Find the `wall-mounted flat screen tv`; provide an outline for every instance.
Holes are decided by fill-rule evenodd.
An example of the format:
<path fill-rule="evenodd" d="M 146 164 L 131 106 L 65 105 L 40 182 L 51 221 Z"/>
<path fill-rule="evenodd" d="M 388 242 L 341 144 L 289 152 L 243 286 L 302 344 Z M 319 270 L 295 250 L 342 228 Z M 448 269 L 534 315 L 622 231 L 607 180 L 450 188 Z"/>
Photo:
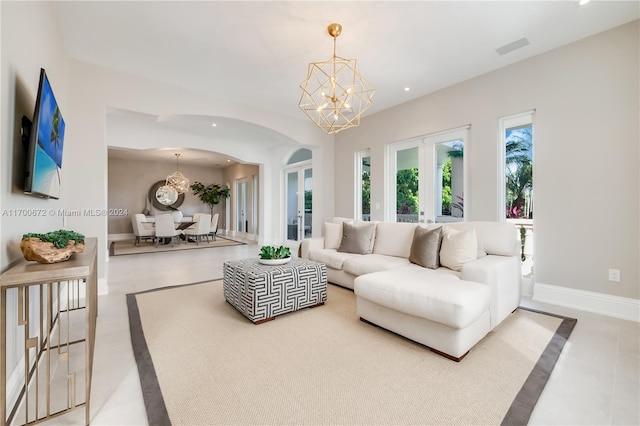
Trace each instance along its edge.
<path fill-rule="evenodd" d="M 65 128 L 65 123 L 45 71 L 41 69 L 35 108 L 29 138 L 25 176 L 24 193 L 41 197 L 58 199 L 60 195 L 60 171 L 62 167 L 62 159 Z"/>

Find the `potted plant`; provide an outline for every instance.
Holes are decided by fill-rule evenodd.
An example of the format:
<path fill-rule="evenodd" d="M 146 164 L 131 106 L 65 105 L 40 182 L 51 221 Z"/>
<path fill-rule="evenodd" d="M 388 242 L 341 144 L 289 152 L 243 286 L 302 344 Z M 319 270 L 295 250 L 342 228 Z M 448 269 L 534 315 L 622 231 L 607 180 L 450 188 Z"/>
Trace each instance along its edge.
<path fill-rule="evenodd" d="M 286 263 L 291 260 L 291 253 L 289 248 L 284 246 L 275 247 L 266 245 L 261 247 L 261 250 L 259 254 L 259 262 L 263 264 L 270 265 L 278 265 Z"/>
<path fill-rule="evenodd" d="M 196 181 L 195 183 L 191 185 L 191 190 L 192 188 L 194 194 L 198 196 L 202 202 L 208 205 L 210 209 L 210 213 L 213 217 L 213 209 L 215 205 L 219 204 L 222 199 L 230 197 L 230 188 L 223 188 L 217 184 L 211 184 L 206 186 L 200 182 Z"/>
<path fill-rule="evenodd" d="M 84 251 L 84 235 L 73 231 L 61 230 L 44 233 L 28 233 L 23 235 L 20 246 L 24 258 L 29 261 L 33 260 L 42 263 L 55 263 L 65 261 L 69 259 L 73 253 L 80 253 Z"/>

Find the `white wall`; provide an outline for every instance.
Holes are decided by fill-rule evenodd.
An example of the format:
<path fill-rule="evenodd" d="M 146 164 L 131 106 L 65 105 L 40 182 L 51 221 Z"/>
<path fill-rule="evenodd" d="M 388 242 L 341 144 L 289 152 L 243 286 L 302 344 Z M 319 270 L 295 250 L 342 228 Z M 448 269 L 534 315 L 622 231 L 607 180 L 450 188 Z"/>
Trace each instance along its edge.
<path fill-rule="evenodd" d="M 65 142 L 61 176 L 61 191 L 60 200 L 47 200 L 25 195 L 23 191 L 26 151 L 22 144 L 20 136 L 20 125 L 23 114 L 31 120 L 34 110 L 39 79 L 40 68 L 45 68 L 64 119 L 69 120 L 70 109 L 68 68 L 69 62 L 65 54 L 60 34 L 53 18 L 53 12 L 49 4 L 0 2 L 0 40 L 2 40 L 0 74 L 0 171 L 1 175 L 0 202 L 1 211 L 0 218 L 0 271 L 4 271 L 22 257 L 19 245 L 22 235 L 29 232 L 49 232 L 63 227 L 63 218 L 55 214 L 48 214 L 49 210 L 67 209 L 73 194 L 73 185 L 69 181 L 69 158 L 74 155 L 74 146 Z M 7 399 L 10 404 L 17 396 L 20 380 L 24 341 L 23 327 L 17 327 L 17 291 L 9 290 L 6 301 L 7 309 L 7 338 Z M 39 292 L 35 289 L 28 294 L 35 307 L 38 303 Z M 37 313 L 31 312 L 30 319 L 33 325 L 37 324 Z M 46 212 L 45 216 L 33 217 L 34 212 Z M 85 228 L 74 230 L 90 235 Z"/>
<path fill-rule="evenodd" d="M 39 79 L 40 68 L 45 68 L 62 114 L 67 122 L 70 118 L 70 102 L 68 86 L 68 74 L 69 62 L 65 54 L 60 34 L 53 18 L 53 11 L 49 4 L 1 2 L 2 13 L 1 34 L 2 43 L 1 130 L 1 155 L 2 171 L 0 197 L 3 213 L 0 217 L 0 226 L 2 233 L 0 267 L 3 271 L 13 262 L 22 257 L 19 247 L 22 234 L 29 232 L 47 232 L 59 229 L 63 226 L 62 218 L 56 215 L 41 216 L 36 220 L 26 213 L 66 208 L 74 190 L 68 172 L 71 167 L 69 159 L 74 155 L 75 147 L 65 139 L 61 177 L 61 194 L 59 200 L 49 200 L 28 196 L 23 193 L 26 152 L 20 137 L 21 118 L 24 114 L 31 120 L 34 110 Z"/>
<path fill-rule="evenodd" d="M 337 134 L 335 148 L 336 215 L 350 216 L 354 209 L 354 156 L 357 151 L 371 148 L 371 204 L 384 203 L 384 169 L 386 144 L 470 124 L 470 140 L 464 155 L 470 163 L 470 188 L 465 191 L 465 203 L 470 200 L 469 220 L 496 220 L 504 213 L 498 210 L 498 119 L 504 116 L 535 109 L 534 173 L 535 203 L 534 221 L 536 282 L 564 288 L 622 297 L 637 301 L 640 297 L 639 253 L 639 115 L 639 23 L 636 21 L 467 81 L 366 118 L 360 127 Z M 608 282 L 608 268 L 621 269 L 621 283 Z M 372 220 L 384 220 L 381 210 L 372 210 Z"/>

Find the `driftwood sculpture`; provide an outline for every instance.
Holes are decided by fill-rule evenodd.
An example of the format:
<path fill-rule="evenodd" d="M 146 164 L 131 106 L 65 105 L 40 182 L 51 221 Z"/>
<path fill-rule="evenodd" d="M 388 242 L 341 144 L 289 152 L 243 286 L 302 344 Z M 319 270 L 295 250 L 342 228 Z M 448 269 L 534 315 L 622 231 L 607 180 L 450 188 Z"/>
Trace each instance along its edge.
<path fill-rule="evenodd" d="M 68 260 L 73 253 L 80 253 L 84 251 L 84 242 L 76 244 L 76 240 L 69 240 L 67 246 L 60 248 L 56 248 L 52 242 L 44 242 L 37 238 L 30 237 L 32 238 L 26 238 L 21 241 L 20 245 L 24 258 L 29 261 L 35 261 L 47 264 L 60 262 Z"/>

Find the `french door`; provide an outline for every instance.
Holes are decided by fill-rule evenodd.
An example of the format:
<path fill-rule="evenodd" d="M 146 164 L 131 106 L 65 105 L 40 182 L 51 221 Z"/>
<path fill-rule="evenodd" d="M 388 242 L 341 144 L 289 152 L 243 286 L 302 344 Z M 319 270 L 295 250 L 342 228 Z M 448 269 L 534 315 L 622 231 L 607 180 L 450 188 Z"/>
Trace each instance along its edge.
<path fill-rule="evenodd" d="M 249 202 L 248 181 L 247 179 L 241 179 L 236 182 L 236 231 L 240 233 L 245 233 L 249 232 L 249 219 L 251 215 Z"/>
<path fill-rule="evenodd" d="M 388 168 L 387 183 L 389 190 L 385 192 L 387 197 L 385 217 L 390 221 L 421 223 L 463 221 L 468 207 L 464 195 L 467 184 L 466 162 L 464 154 L 465 143 L 468 138 L 468 127 L 423 136 L 422 137 L 388 146 Z"/>
<path fill-rule="evenodd" d="M 291 242 L 300 240 L 311 237 L 312 233 L 312 217 L 313 213 L 312 204 L 312 173 L 311 162 L 304 162 L 285 169 L 285 201 L 286 221 L 285 225 L 286 239 Z"/>

